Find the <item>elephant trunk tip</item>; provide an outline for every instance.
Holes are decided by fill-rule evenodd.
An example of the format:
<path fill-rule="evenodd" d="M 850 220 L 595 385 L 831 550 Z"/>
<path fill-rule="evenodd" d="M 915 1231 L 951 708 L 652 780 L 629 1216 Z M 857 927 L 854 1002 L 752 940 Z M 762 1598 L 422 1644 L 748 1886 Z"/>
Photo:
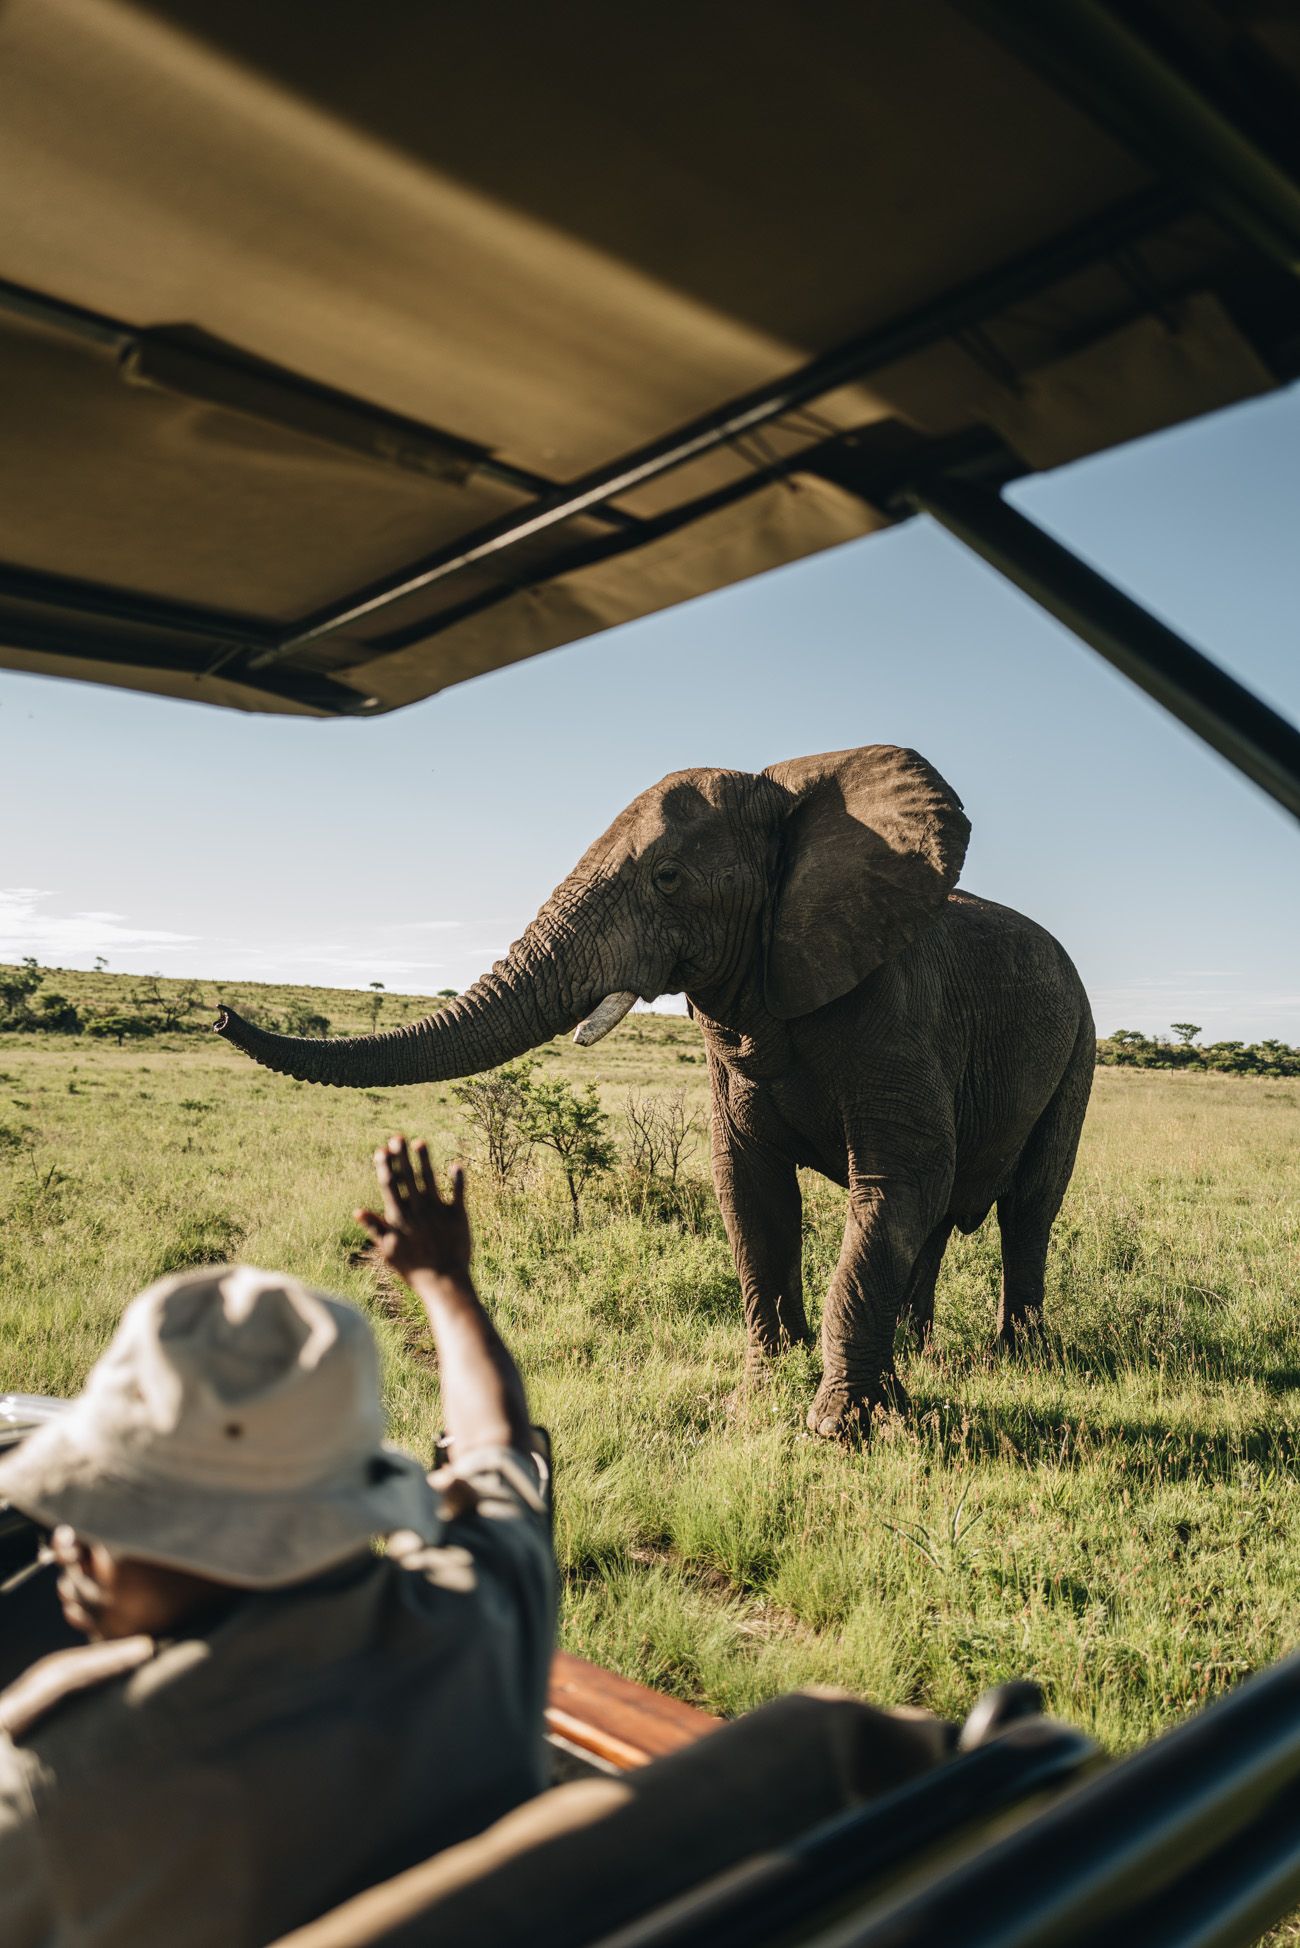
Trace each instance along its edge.
<path fill-rule="evenodd" d="M 216 1017 L 211 1025 L 212 1031 L 249 1053 L 247 1035 L 251 1027 L 234 1009 L 219 1004 Z"/>

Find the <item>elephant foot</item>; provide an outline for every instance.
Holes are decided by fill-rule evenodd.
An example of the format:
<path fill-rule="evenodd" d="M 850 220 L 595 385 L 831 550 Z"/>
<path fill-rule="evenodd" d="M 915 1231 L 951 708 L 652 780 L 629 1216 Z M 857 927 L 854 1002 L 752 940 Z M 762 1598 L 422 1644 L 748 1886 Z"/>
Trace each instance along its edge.
<path fill-rule="evenodd" d="M 727 1416 L 734 1419 L 743 1409 L 746 1403 L 765 1392 L 773 1381 L 776 1350 L 751 1346 L 747 1352 L 739 1384 L 726 1396 L 724 1410 Z"/>
<path fill-rule="evenodd" d="M 791 1330 L 782 1323 L 773 1330 L 748 1336 L 745 1357 L 746 1373 L 766 1371 L 774 1362 L 797 1347 L 812 1347 L 816 1342 L 816 1336 L 805 1324 L 801 1330 Z"/>
<path fill-rule="evenodd" d="M 856 1389 L 843 1382 L 823 1383 L 809 1411 L 807 1422 L 810 1431 L 820 1438 L 858 1444 L 869 1438 L 872 1421 L 879 1415 L 908 1412 L 910 1402 L 906 1390 L 896 1374 L 890 1372 L 869 1390 Z"/>
<path fill-rule="evenodd" d="M 1025 1353 L 1041 1343 L 1043 1336 L 1043 1319 L 1040 1311 L 1031 1311 L 1017 1317 L 1007 1317 L 1000 1321 L 997 1334 L 997 1347 L 999 1352 L 1009 1357 Z"/>
<path fill-rule="evenodd" d="M 815 1343 L 816 1336 L 808 1325 L 801 1307 L 796 1314 L 785 1313 L 779 1316 L 775 1350 L 779 1352 L 785 1352 L 799 1346 L 810 1347 Z"/>
<path fill-rule="evenodd" d="M 914 1314 L 904 1321 L 905 1328 L 918 1354 L 925 1354 L 931 1349 L 933 1338 L 933 1314 L 918 1316 Z"/>
<path fill-rule="evenodd" d="M 874 1408 L 872 1403 L 841 1387 L 820 1390 L 808 1412 L 807 1423 L 810 1432 L 819 1438 L 839 1441 L 847 1445 L 858 1444 L 867 1438 Z"/>

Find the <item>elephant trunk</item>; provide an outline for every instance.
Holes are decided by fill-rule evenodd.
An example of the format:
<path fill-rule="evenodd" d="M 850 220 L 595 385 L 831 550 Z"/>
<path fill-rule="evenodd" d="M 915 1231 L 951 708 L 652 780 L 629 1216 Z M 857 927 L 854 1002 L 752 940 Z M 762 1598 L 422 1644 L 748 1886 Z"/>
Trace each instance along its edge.
<path fill-rule="evenodd" d="M 265 1030 L 223 1007 L 214 1030 L 264 1066 L 307 1082 L 346 1087 L 387 1087 L 440 1081 L 493 1069 L 583 1022 L 614 985 L 603 973 L 600 888 L 575 888 L 565 883 L 500 962 L 449 1005 L 407 1026 L 376 1034 L 332 1040 L 284 1035 Z"/>

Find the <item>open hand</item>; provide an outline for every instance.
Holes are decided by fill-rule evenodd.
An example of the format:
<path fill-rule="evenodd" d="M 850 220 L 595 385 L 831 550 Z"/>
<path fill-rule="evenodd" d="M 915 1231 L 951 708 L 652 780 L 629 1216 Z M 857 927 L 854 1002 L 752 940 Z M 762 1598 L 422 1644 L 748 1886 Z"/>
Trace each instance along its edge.
<path fill-rule="evenodd" d="M 383 1215 L 364 1208 L 355 1212 L 356 1221 L 368 1232 L 381 1259 L 408 1282 L 422 1272 L 448 1278 L 467 1277 L 472 1249 L 471 1233 L 465 1205 L 464 1170 L 458 1165 L 452 1173 L 450 1198 L 443 1199 L 437 1185 L 426 1142 L 418 1141 L 410 1148 L 405 1137 L 396 1134 L 373 1157 L 383 1200 Z"/>

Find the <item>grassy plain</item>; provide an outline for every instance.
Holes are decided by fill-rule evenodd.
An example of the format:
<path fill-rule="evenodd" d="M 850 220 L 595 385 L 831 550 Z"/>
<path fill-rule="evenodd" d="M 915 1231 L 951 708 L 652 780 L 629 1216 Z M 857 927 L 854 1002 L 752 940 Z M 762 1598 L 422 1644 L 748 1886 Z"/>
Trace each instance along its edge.
<path fill-rule="evenodd" d="M 1300 1087 L 1248 1079 L 1102 1070 L 1050 1263 L 1047 1343 L 1021 1365 L 990 1356 L 997 1269 L 996 1226 L 952 1245 L 940 1282 L 934 1350 L 901 1359 L 915 1408 L 858 1454 L 811 1443 L 801 1431 L 815 1363 L 791 1353 L 764 1387 L 729 1408 L 743 1352 L 735 1282 L 698 1142 L 682 1189 L 650 1200 L 624 1175 L 589 1195 L 587 1227 L 572 1235 L 563 1185 L 545 1160 L 513 1197 L 473 1180 L 481 1283 L 526 1372 L 538 1416 L 552 1428 L 558 1467 L 558 1539 L 566 1580 L 563 1634 L 569 1648 L 727 1713 L 812 1679 L 959 1715 L 984 1686 L 1014 1673 L 1039 1677 L 1052 1709 L 1118 1749 L 1138 1742 L 1292 1646 L 1300 1634 L 1295 1478 L 1300 1426 Z M 0 1389 L 75 1390 L 131 1294 L 168 1269 L 230 1255 L 290 1270 L 355 1298 L 376 1321 L 394 1436 L 427 1455 L 438 1416 L 435 1381 L 417 1314 L 375 1279 L 348 1214 L 369 1195 L 369 1150 L 396 1126 L 428 1135 L 439 1158 L 465 1153 L 468 1132 L 447 1087 L 343 1093 L 266 1075 L 215 1037 L 180 1035 L 123 1046 L 58 1035 L 0 1036 Z M 593 1052 L 557 1044 L 542 1052 L 547 1070 L 597 1082 L 618 1127 L 626 1090 L 684 1090 L 703 1112 L 708 1082 L 694 1027 L 684 1020 L 636 1016 Z M 813 1313 L 838 1250 L 843 1194 L 807 1179 L 805 1254 Z M 341 1032 L 367 1024 L 369 996 L 294 990 Z M 68 975 L 46 983 L 100 1010 L 121 1004 L 115 976 Z M 224 996 L 279 1011 L 289 993 L 233 985 Z M 380 1025 L 411 1017 L 420 1002 L 389 997 Z"/>

